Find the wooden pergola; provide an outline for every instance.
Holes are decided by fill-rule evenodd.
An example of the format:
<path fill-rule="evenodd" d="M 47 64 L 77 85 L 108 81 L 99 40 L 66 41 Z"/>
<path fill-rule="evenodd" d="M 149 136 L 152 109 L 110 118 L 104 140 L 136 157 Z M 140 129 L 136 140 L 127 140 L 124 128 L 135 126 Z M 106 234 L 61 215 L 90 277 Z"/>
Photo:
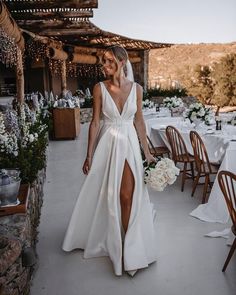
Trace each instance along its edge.
<path fill-rule="evenodd" d="M 94 47 L 99 48 L 103 48 L 111 45 L 118 44 L 123 46 L 127 49 L 143 50 L 170 46 L 171 44 L 158 43 L 140 40 L 136 40 L 116 34 L 104 31 L 94 25 L 90 20 L 93 16 L 93 9 L 98 8 L 98 0 L 61 0 L 38 0 L 34 1 L 26 0 L 3 0 L 12 16 L 16 21 L 20 28 L 40 35 L 49 37 L 67 44 Z"/>
<path fill-rule="evenodd" d="M 29 0 L 2 0 L 9 11 L 12 18 L 19 28 L 25 40 L 29 38 L 47 45 L 49 49 L 49 55 L 51 59 L 62 61 L 62 67 L 65 68 L 66 61 L 83 64 L 97 64 L 102 53 L 106 47 L 113 45 L 120 45 L 128 50 L 131 62 L 136 65 L 138 72 L 146 73 L 148 55 L 146 54 L 148 49 L 168 47 L 173 44 L 151 42 L 142 40 L 137 40 L 102 30 L 93 24 L 90 20 L 93 16 L 93 9 L 98 8 L 98 0 L 37 0 L 33 1 Z M 62 77 L 62 81 L 63 87 L 66 87 L 66 77 Z M 63 69 L 62 74 L 66 72 Z"/>

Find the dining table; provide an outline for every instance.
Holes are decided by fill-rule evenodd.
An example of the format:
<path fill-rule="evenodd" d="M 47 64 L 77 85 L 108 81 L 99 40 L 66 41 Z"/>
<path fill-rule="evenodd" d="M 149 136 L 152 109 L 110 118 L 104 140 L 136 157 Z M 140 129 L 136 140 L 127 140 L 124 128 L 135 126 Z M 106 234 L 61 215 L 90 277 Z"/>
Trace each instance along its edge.
<path fill-rule="evenodd" d="M 220 164 L 219 170 L 228 170 L 236 174 L 236 126 L 228 125 L 224 126 L 224 130 L 215 130 L 215 125 L 211 126 L 204 125 L 196 127 L 188 122 L 184 121 L 182 117 L 166 117 L 164 118 L 154 118 L 146 120 L 147 132 L 155 146 L 166 146 L 170 149 L 169 141 L 167 140 L 165 128 L 169 125 L 176 127 L 183 138 L 189 153 L 193 155 L 193 152 L 189 134 L 191 130 L 197 131 L 201 136 L 207 150 L 210 162 L 214 164 Z M 216 175 L 210 195 L 206 204 L 202 204 L 190 213 L 190 215 L 204 221 L 225 223 L 229 220 L 229 216 L 222 193 L 219 187 L 218 181 Z"/>
<path fill-rule="evenodd" d="M 210 162 L 216 164 L 220 164 L 218 172 L 214 180 L 212 188 L 207 203 L 198 205 L 189 215 L 205 222 L 226 223 L 229 221 L 229 213 L 222 193 L 218 181 L 218 175 L 219 171 L 224 170 L 230 171 L 236 174 L 236 126 L 225 124 L 222 126 L 222 130 L 217 130 L 215 125 L 208 126 L 204 124 L 196 126 L 187 121 L 182 117 L 153 117 L 145 119 L 147 132 L 155 146 L 167 146 L 170 150 L 170 146 L 166 136 L 166 127 L 169 125 L 176 127 L 185 141 L 186 146 L 189 153 L 193 155 L 193 150 L 191 144 L 189 135 L 191 130 L 197 131 L 201 136 L 207 150 Z M 215 231 L 205 234 L 206 236 L 213 237 L 229 237 L 227 244 L 231 244 L 232 240 L 232 233 L 229 227 L 222 231 Z"/>

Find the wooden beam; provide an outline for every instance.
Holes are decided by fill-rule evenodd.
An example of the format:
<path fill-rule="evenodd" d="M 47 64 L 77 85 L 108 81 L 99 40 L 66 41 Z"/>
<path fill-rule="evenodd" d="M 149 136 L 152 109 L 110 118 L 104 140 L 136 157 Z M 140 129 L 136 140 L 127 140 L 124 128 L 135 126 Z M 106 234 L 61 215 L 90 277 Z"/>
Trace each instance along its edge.
<path fill-rule="evenodd" d="M 141 57 L 130 57 L 129 59 L 131 63 L 140 63 L 141 61 Z"/>
<path fill-rule="evenodd" d="M 43 19 L 39 20 L 18 20 L 17 22 L 20 27 L 25 28 L 29 28 L 29 30 L 33 30 L 34 32 L 34 29 L 40 31 L 41 31 L 46 28 L 56 28 L 63 27 L 64 21 L 60 19 L 55 20 L 55 21 L 51 19 Z"/>
<path fill-rule="evenodd" d="M 40 34 L 46 36 L 69 36 L 74 35 L 75 37 L 78 35 L 83 35 L 88 36 L 86 35 L 94 34 L 98 33 L 98 30 L 94 28 L 87 28 L 89 29 L 83 28 L 77 28 L 75 29 L 72 28 L 68 29 L 58 29 L 56 30 L 50 29 L 42 31 L 40 31 Z"/>
<path fill-rule="evenodd" d="M 8 10 L 4 4 L 5 3 L 0 2 L 0 25 L 6 33 L 9 36 L 15 40 L 15 42 L 22 51 L 24 48 L 24 39 L 20 30 L 17 24 L 8 11 Z"/>
<path fill-rule="evenodd" d="M 68 20 L 63 20 L 59 19 L 53 20 L 52 19 L 46 20 L 42 19 L 44 20 L 30 20 L 26 21 L 20 20 L 18 21 L 18 25 L 22 28 L 29 31 L 32 31 L 41 35 L 48 35 L 52 36 L 63 35 L 73 35 L 77 36 L 79 34 L 98 34 L 102 31 L 96 27 L 92 26 L 90 22 L 84 21 L 75 22 Z"/>
<path fill-rule="evenodd" d="M 5 2 L 10 11 L 13 10 L 34 9 L 43 9 L 62 8 L 98 8 L 98 0 L 63 0 L 35 1 L 9 1 L 9 0 Z"/>
<path fill-rule="evenodd" d="M 72 63 L 76 63 L 89 64 L 94 64 L 98 63 L 99 60 L 97 56 L 92 55 L 82 54 L 75 53 L 71 55 L 70 58 L 69 58 Z"/>
<path fill-rule="evenodd" d="M 41 20 L 46 18 L 47 19 L 55 19 L 74 18 L 89 18 L 93 17 L 93 11 L 91 10 L 80 10 L 76 11 L 72 11 L 66 12 L 68 11 L 58 12 L 53 12 L 51 11 L 47 12 L 43 11 L 27 12 L 13 12 L 11 13 L 14 19 L 19 21 L 19 20 L 23 21 L 32 20 Z"/>
<path fill-rule="evenodd" d="M 63 60 L 63 61 L 68 59 L 68 54 L 64 51 L 61 49 L 59 49 L 51 47 L 49 49 L 49 54 L 50 58 L 51 58 L 55 60 Z"/>

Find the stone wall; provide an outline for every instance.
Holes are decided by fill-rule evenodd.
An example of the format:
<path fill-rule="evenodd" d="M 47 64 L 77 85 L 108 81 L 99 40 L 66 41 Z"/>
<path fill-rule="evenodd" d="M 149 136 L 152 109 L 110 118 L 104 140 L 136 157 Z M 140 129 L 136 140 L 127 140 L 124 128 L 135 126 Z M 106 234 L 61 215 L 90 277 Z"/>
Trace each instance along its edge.
<path fill-rule="evenodd" d="M 0 295 L 24 295 L 29 294 L 32 275 L 36 262 L 36 253 L 37 231 L 43 199 L 43 186 L 45 178 L 45 171 L 41 171 L 38 176 L 38 178 L 33 184 L 30 189 L 30 193 L 27 214 L 16 214 L 3 217 L 0 217 Z"/>
<path fill-rule="evenodd" d="M 194 69 L 197 64 L 206 65 L 211 65 L 215 62 L 219 61 L 222 57 L 230 53 L 236 53 L 236 43 L 230 43 L 228 44 L 186 44 L 176 45 L 166 48 L 154 49 L 150 50 L 149 56 L 149 60 L 148 83 L 149 88 L 159 86 L 163 88 L 170 88 L 170 86 L 174 87 L 180 85 L 185 87 L 188 83 L 188 80 L 192 77 Z"/>

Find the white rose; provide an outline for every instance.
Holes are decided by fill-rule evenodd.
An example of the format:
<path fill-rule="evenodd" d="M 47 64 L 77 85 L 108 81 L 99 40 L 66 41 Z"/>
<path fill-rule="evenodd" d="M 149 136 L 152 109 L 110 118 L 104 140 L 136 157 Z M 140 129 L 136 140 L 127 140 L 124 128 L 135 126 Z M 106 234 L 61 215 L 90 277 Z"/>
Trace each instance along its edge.
<path fill-rule="evenodd" d="M 29 134 L 29 142 L 31 142 L 31 144 L 34 140 L 34 136 L 31 134 Z"/>
<path fill-rule="evenodd" d="M 162 159 L 165 161 L 167 168 L 174 168 L 175 166 L 174 161 L 168 158 L 164 158 L 166 159 Z"/>
<path fill-rule="evenodd" d="M 202 107 L 198 113 L 199 116 L 202 117 L 205 115 L 205 111 Z"/>
<path fill-rule="evenodd" d="M 175 171 L 173 169 L 169 168 L 166 170 L 167 179 L 167 183 L 169 184 L 173 184 L 175 182 L 176 178 Z"/>
<path fill-rule="evenodd" d="M 194 110 L 191 115 L 191 119 L 192 121 L 196 119 L 196 112 Z"/>
<path fill-rule="evenodd" d="M 165 161 L 161 160 L 162 161 L 158 161 L 156 165 L 156 168 L 158 168 L 162 170 L 162 169 L 166 169 L 167 167 L 167 165 Z"/>

